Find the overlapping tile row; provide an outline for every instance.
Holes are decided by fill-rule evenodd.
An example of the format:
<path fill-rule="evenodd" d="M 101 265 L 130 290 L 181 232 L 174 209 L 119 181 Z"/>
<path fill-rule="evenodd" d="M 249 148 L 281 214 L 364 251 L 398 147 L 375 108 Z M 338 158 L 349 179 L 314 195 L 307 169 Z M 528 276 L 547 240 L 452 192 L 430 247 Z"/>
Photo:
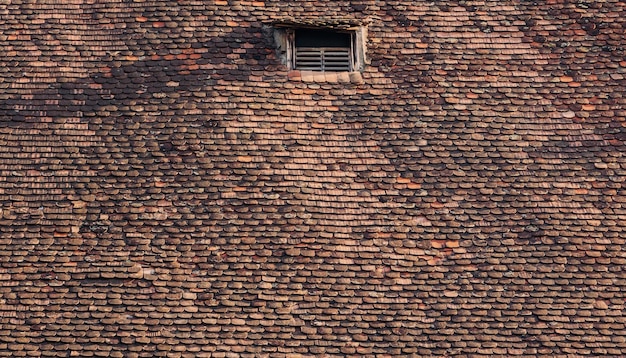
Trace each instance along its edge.
<path fill-rule="evenodd" d="M 1 1 L 0 5 L 0 357 L 109 357 L 511 357 L 623 356 L 626 352 L 625 296 L 624 122 L 626 5 L 620 1 L 241 1 Z M 367 66 L 361 75 L 344 80 L 345 74 L 303 74 L 288 70 L 276 55 L 272 26 L 278 23 L 332 26 L 367 25 Z"/>

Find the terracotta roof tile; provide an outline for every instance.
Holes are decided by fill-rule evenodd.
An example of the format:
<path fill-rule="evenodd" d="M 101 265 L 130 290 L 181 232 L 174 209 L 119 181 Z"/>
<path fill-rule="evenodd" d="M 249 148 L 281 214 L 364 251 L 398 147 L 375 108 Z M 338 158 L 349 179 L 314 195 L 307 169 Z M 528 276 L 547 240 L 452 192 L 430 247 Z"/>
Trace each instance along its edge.
<path fill-rule="evenodd" d="M 7 2 L 0 30 L 0 237 L 0 356 L 223 357 L 467 356 L 486 357 L 624 356 L 626 349 L 623 313 L 624 177 L 624 34 L 626 10 L 621 2 L 553 2 L 440 1 L 432 4 L 401 0 L 376 2 L 200 1 L 89 2 L 40 0 L 35 3 Z M 277 56 L 273 28 L 287 26 L 344 29 L 366 26 L 367 64 L 362 72 L 289 71 Z"/>

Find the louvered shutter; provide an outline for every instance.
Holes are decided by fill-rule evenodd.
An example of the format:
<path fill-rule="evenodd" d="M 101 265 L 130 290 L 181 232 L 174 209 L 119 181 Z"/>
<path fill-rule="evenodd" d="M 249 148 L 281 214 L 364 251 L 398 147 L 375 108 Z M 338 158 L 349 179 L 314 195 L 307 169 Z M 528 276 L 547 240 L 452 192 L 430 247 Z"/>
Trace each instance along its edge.
<path fill-rule="evenodd" d="M 349 71 L 351 67 L 351 53 L 350 48 L 322 48 L 323 68 L 324 71 Z"/>
<path fill-rule="evenodd" d="M 350 48 L 330 47 L 298 47 L 296 49 L 295 64 L 297 69 L 317 71 L 349 71 L 351 67 L 351 52 Z"/>

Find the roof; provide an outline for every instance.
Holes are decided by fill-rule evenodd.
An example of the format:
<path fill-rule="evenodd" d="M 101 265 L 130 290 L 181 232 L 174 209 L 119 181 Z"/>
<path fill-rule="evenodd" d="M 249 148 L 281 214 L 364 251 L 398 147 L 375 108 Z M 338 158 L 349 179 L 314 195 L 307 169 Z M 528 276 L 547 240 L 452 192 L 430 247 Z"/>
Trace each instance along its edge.
<path fill-rule="evenodd" d="M 623 356 L 626 352 L 625 282 L 626 79 L 626 4 L 622 1 L 312 1 L 63 1 L 4 1 L 0 36 L 0 356 L 221 357 L 511 357 Z M 275 26 L 367 26 L 367 65 L 362 73 L 321 75 L 288 70 L 276 52 L 273 33 Z"/>

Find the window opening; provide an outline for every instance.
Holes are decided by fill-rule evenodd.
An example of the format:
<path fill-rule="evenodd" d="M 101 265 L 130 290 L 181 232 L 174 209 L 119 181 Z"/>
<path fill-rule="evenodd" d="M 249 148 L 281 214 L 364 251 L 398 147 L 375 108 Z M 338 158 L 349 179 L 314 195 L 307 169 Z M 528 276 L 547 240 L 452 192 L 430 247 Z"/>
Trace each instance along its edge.
<path fill-rule="evenodd" d="M 294 50 L 295 48 L 294 65 L 295 69 L 319 71 L 350 71 L 353 65 L 352 38 L 351 34 L 335 32 L 324 30 L 299 29 L 295 31 Z"/>
<path fill-rule="evenodd" d="M 278 24 L 274 29 L 274 37 L 276 42 L 277 53 L 289 69 L 316 72 L 349 72 L 362 71 L 366 62 L 365 52 L 366 36 L 366 28 L 362 26 L 356 26 L 339 29 L 304 27 L 298 27 L 291 24 Z"/>

